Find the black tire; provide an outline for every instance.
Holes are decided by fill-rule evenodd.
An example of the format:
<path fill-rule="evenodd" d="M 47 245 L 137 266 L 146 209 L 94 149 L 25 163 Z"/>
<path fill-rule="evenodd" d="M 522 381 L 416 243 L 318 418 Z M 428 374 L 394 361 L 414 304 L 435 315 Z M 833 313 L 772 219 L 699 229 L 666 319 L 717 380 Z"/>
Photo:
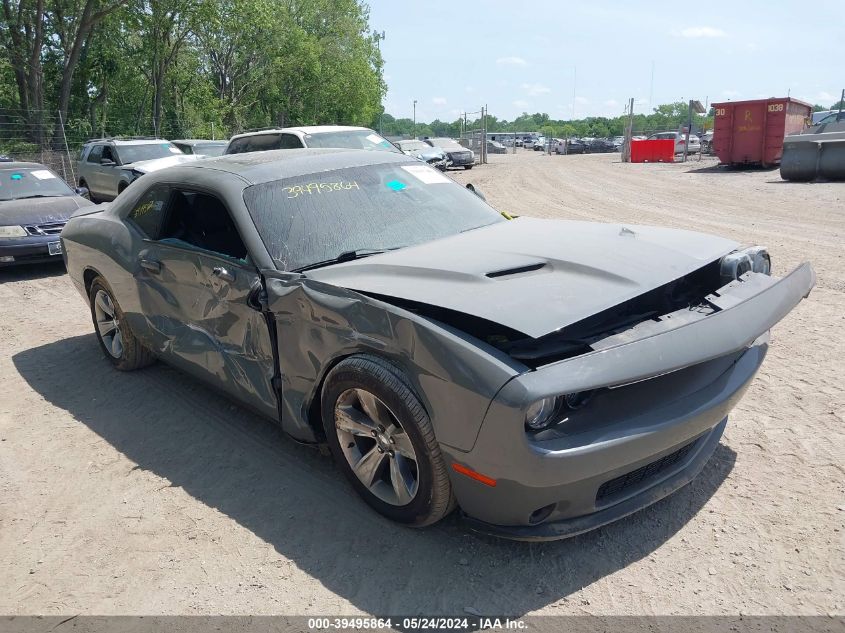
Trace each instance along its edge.
<path fill-rule="evenodd" d="M 464 168 L 466 170 L 471 170 L 473 167 L 473 165 L 465 165 Z"/>
<path fill-rule="evenodd" d="M 98 203 L 98 200 L 97 200 L 84 179 L 79 180 L 79 186 L 85 188 L 89 190 L 88 197 L 89 200 L 93 203 Z"/>
<path fill-rule="evenodd" d="M 104 356 L 120 371 L 131 371 L 145 367 L 155 362 L 155 356 L 151 351 L 141 344 L 132 332 L 125 320 L 124 315 L 111 290 L 103 278 L 98 276 L 93 280 L 89 292 L 89 303 L 96 336 Z M 111 343 L 107 344 L 102 333 L 104 329 L 98 321 L 98 309 L 97 302 L 99 293 L 104 293 L 109 298 L 115 321 L 118 325 L 117 330 L 120 336 L 120 347 L 119 354 Z"/>
<path fill-rule="evenodd" d="M 368 505 L 387 518 L 414 527 L 422 527 L 435 523 L 449 514 L 456 506 L 447 469 L 427 413 L 398 369 L 390 363 L 379 358 L 367 355 L 357 355 L 343 360 L 331 370 L 325 381 L 321 396 L 322 421 L 329 447 L 336 462 L 356 491 Z M 371 491 L 356 475 L 341 447 L 335 423 L 335 408 L 341 397 L 350 390 L 364 390 L 375 396 L 385 404 L 406 433 L 416 455 L 417 492 L 407 505 L 395 505 L 384 501 Z"/>

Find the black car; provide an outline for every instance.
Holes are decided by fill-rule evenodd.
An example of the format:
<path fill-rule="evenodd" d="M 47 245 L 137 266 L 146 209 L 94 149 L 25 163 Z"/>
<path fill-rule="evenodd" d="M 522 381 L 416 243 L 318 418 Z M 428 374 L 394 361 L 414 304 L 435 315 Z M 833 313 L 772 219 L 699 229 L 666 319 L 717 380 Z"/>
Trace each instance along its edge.
<path fill-rule="evenodd" d="M 461 145 L 453 139 L 443 137 L 441 138 L 425 138 L 424 140 L 428 145 L 442 149 L 446 154 L 450 162 L 450 167 L 462 167 L 467 170 L 471 169 L 474 165 L 475 161 L 475 156 L 473 151 Z"/>
<path fill-rule="evenodd" d="M 589 151 L 592 153 L 604 153 L 615 152 L 617 148 L 616 147 L 612 140 L 601 138 L 594 138 L 589 145 Z"/>
<path fill-rule="evenodd" d="M 0 167 L 0 268 L 18 264 L 51 261 L 61 261 L 62 250 L 59 235 L 70 216 L 80 208 L 93 203 L 79 195 L 88 193 L 83 189 L 73 190 L 56 174 L 45 166 L 37 163 L 23 162 L 4 162 Z"/>
<path fill-rule="evenodd" d="M 559 142 L 556 147 L 556 153 L 561 154 L 582 154 L 589 153 L 590 149 L 587 143 L 580 139 L 575 138 L 562 141 Z"/>

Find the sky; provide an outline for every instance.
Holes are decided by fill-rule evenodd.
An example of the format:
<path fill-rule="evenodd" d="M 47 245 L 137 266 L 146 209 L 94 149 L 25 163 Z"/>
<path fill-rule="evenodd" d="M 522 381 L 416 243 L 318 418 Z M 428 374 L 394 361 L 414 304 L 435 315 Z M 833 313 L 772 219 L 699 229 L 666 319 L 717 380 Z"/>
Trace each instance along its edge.
<path fill-rule="evenodd" d="M 703 103 L 787 96 L 827 106 L 836 102 L 845 83 L 842 44 L 845 40 L 845 4 L 830 2 L 800 3 L 794 0 L 682 2 L 526 0 L 369 0 L 371 29 L 386 33 L 381 45 L 388 91 L 384 101 L 386 111 L 396 117 L 412 117 L 415 99 L 417 121 L 453 120 L 486 104 L 491 114 L 510 121 L 523 112 L 545 112 L 555 119 L 622 115 L 627 99 L 635 98 L 635 112 L 651 112 L 651 105 L 696 99 Z"/>

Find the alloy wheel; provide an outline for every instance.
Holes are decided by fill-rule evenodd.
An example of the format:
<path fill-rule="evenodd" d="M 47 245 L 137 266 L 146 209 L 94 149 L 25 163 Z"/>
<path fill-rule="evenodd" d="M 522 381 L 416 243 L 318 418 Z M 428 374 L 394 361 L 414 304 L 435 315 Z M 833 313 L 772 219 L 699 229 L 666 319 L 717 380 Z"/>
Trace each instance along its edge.
<path fill-rule="evenodd" d="M 123 351 L 123 337 L 120 328 L 120 324 L 116 313 L 114 304 L 110 296 L 105 290 L 99 289 L 95 296 L 94 305 L 95 319 L 98 332 L 103 344 L 107 351 L 113 358 L 117 359 L 121 358 Z"/>
<path fill-rule="evenodd" d="M 334 413 L 336 431 L 340 447 L 350 467 L 362 484 L 374 495 L 386 503 L 396 506 L 405 506 L 413 500 L 419 487 L 417 457 L 409 436 L 397 418 L 382 400 L 368 391 L 357 387 L 343 392 L 337 400 Z"/>

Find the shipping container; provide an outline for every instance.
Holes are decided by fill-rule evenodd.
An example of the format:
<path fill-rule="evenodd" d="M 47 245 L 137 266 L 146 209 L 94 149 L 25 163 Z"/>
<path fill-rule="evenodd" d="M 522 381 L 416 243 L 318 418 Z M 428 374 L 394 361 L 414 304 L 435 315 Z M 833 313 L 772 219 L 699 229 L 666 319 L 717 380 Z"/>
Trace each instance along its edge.
<path fill-rule="evenodd" d="M 767 167 L 777 165 L 782 157 L 784 137 L 789 134 L 800 132 L 811 118 L 812 108 L 810 104 L 787 97 L 731 102 L 713 103 L 715 118 L 712 144 L 713 150 L 723 164 L 739 165 L 743 164 Z"/>

